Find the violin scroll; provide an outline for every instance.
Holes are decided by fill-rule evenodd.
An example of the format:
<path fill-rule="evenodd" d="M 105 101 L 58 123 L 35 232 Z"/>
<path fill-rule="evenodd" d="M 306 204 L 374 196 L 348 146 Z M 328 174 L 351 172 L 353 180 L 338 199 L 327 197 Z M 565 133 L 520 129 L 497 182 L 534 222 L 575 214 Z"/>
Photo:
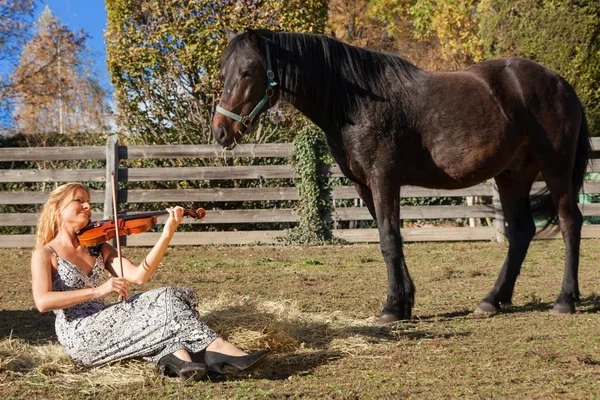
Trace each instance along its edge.
<path fill-rule="evenodd" d="M 202 208 L 198 208 L 198 209 L 194 211 L 194 210 L 185 209 L 184 211 L 184 215 L 187 216 L 191 217 L 195 219 L 202 219 L 205 217 L 206 213 L 204 209 Z"/>

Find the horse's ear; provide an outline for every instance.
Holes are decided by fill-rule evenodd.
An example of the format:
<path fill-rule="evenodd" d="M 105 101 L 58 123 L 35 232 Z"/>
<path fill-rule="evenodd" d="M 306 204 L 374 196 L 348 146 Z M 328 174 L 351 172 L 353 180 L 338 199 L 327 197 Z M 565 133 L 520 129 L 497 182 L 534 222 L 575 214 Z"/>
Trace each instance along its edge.
<path fill-rule="evenodd" d="M 247 33 L 249 38 L 254 45 L 258 45 L 259 40 L 259 36 L 257 32 L 251 28 L 246 28 L 246 33 Z"/>
<path fill-rule="evenodd" d="M 228 42 L 230 42 L 237 34 L 236 32 L 232 30 L 226 29 L 226 34 Z"/>

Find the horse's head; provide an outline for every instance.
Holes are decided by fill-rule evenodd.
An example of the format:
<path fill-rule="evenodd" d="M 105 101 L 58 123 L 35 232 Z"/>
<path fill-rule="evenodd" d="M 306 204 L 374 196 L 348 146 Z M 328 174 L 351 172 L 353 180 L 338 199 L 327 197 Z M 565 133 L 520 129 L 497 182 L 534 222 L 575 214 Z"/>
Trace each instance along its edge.
<path fill-rule="evenodd" d="M 260 113 L 268 108 L 274 95 L 274 76 L 271 66 L 269 47 L 266 39 L 260 36 L 254 30 L 249 30 L 238 35 L 232 32 L 228 32 L 229 43 L 224 52 L 221 68 L 224 84 L 223 93 L 213 118 L 212 125 L 215 140 L 221 145 L 228 148 L 233 148 L 244 132 L 249 129 Z"/>

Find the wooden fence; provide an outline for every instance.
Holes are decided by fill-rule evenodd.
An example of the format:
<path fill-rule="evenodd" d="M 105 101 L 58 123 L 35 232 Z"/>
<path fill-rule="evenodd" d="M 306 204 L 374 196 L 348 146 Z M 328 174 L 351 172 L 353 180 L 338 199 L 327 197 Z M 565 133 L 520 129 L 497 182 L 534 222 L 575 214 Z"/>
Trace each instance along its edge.
<path fill-rule="evenodd" d="M 296 177 L 290 165 L 264 165 L 232 167 L 119 168 L 119 160 L 195 158 L 215 158 L 223 156 L 221 148 L 216 146 L 119 146 L 113 135 L 104 146 L 17 148 L 0 148 L 0 161 L 106 160 L 106 169 L 24 169 L 0 170 L 0 182 L 107 182 L 113 170 L 121 182 L 292 178 Z M 495 226 L 403 228 L 402 234 L 405 241 L 503 240 L 504 219 L 495 210 L 499 210 L 499 200 L 490 181 L 469 188 L 457 190 L 428 189 L 416 187 L 403 187 L 401 194 L 403 198 L 428 197 L 470 197 L 493 198 L 492 204 L 444 206 L 403 206 L 400 217 L 405 220 L 428 219 L 487 218 L 495 221 Z M 178 232 L 171 244 L 178 245 L 273 243 L 285 232 L 277 230 L 218 231 L 219 224 L 243 224 L 297 222 L 299 218 L 292 209 L 265 209 L 209 210 L 203 222 L 184 219 L 184 223 L 200 223 L 214 226 L 214 232 Z M 128 189 L 118 191 L 119 203 L 191 203 L 299 200 L 299 195 L 296 187 L 259 187 L 251 188 L 164 189 L 158 190 Z M 293 154 L 293 144 L 246 144 L 226 153 L 227 157 L 287 157 Z M 46 203 L 48 192 L 6 192 L 0 192 L 0 205 L 37 205 Z M 358 229 L 335 229 L 333 234 L 350 242 L 379 242 L 379 235 L 375 228 Z M 336 207 L 332 216 L 333 221 L 368 221 L 373 220 L 365 207 Z M 35 226 L 38 218 L 35 213 L 0 213 L 0 226 Z M 93 220 L 113 214 L 111 186 L 107 184 L 107 190 L 92 190 L 92 203 L 104 204 L 103 211 L 94 211 Z M 0 235 L 0 248 L 33 247 L 34 235 Z M 127 238 L 127 246 L 153 246 L 159 233 L 145 233 Z M 359 199 L 353 186 L 337 186 L 332 188 L 332 199 Z M 600 138 L 593 138 L 593 159 L 588 172 L 599 172 Z M 584 216 L 600 216 L 600 204 L 580 204 Z M 588 194 L 600 194 L 600 182 L 586 180 L 583 191 Z M 585 238 L 600 237 L 600 226 L 585 225 L 582 234 Z M 538 238 L 557 237 L 560 233 L 548 231 L 538 234 Z M 330 166 L 331 177 L 343 177 L 337 166 Z M 535 182 L 532 193 L 545 186 L 543 182 Z"/>

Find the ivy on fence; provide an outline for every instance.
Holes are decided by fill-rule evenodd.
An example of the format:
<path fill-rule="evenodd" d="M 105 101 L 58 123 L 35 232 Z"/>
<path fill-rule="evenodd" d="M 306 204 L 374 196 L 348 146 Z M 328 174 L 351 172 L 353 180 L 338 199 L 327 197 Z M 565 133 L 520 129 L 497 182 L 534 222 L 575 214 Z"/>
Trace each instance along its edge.
<path fill-rule="evenodd" d="M 329 174 L 324 173 L 324 166 L 331 163 L 324 134 L 321 130 L 313 126 L 305 126 L 294 139 L 294 156 L 292 164 L 299 177 L 296 181 L 296 185 L 299 191 L 300 199 L 295 210 L 300 217 L 298 225 L 287 231 L 287 235 L 280 239 L 286 244 L 314 245 L 331 243 L 333 240 L 331 215 L 333 211 L 333 203 L 331 197 L 331 184 Z"/>

